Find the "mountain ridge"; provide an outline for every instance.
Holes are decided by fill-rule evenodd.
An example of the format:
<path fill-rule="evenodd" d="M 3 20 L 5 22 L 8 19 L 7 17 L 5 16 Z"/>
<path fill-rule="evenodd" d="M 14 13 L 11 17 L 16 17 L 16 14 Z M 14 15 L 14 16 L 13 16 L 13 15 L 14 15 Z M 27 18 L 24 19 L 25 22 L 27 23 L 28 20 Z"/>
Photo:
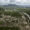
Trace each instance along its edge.
<path fill-rule="evenodd" d="M 30 8 L 30 4 L 29 6 L 25 5 L 19 5 L 13 4 L 10 4 L 6 5 L 2 5 L 0 6 L 7 7 L 12 7 L 23 8 Z"/>

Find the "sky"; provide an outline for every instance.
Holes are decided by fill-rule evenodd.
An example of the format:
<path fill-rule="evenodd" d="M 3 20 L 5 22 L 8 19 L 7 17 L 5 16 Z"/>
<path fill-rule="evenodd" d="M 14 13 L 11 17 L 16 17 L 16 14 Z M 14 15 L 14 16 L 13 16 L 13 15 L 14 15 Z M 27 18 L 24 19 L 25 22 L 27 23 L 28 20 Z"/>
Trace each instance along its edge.
<path fill-rule="evenodd" d="M 30 5 L 30 0 L 0 0 L 0 5 L 6 5 L 11 4 L 22 5 Z"/>

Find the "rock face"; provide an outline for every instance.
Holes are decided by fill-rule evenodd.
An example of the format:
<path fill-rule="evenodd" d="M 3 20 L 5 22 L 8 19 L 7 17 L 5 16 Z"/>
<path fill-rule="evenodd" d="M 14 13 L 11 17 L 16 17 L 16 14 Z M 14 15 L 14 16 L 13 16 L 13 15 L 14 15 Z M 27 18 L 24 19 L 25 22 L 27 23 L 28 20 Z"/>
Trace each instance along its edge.
<path fill-rule="evenodd" d="M 28 18 L 30 17 L 25 14 L 23 14 L 21 17 L 18 17 L 18 18 L 17 17 L 13 17 L 8 15 L 6 16 L 6 15 L 3 16 L 3 18 L 0 18 L 1 20 L 0 20 L 2 22 L 2 24 L 0 24 L 0 26 L 5 26 L 5 27 L 8 26 L 8 27 L 13 27 L 14 26 L 14 27 L 18 27 L 21 28 L 21 30 L 27 29 L 26 30 L 28 29 L 29 30 L 29 24 L 27 22 L 29 20 Z M 25 15 L 28 17 L 25 17 Z M 26 21 L 26 20 L 28 20 Z M 2 21 L 4 21 L 2 22 Z M 3 23 L 4 22 L 4 23 Z"/>

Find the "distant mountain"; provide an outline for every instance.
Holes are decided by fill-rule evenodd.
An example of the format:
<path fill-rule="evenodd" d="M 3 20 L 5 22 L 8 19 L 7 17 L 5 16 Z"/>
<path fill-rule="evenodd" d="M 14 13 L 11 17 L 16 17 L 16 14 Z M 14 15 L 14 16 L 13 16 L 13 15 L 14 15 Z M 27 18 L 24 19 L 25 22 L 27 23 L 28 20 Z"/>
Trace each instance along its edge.
<path fill-rule="evenodd" d="M 30 8 L 30 4 L 29 6 L 25 5 L 19 5 L 13 4 L 9 4 L 7 5 L 1 5 L 1 7 L 10 7 L 14 8 L 12 7 L 16 8 L 14 7 L 19 8 Z"/>
<path fill-rule="evenodd" d="M 18 5 L 15 4 L 10 4 L 6 5 L 2 5 L 5 7 L 9 7 L 14 6 L 14 7 Z"/>
<path fill-rule="evenodd" d="M 10 4 L 6 5 L 2 5 L 5 7 L 13 7 L 20 8 L 24 8 L 24 6 L 13 4 Z"/>

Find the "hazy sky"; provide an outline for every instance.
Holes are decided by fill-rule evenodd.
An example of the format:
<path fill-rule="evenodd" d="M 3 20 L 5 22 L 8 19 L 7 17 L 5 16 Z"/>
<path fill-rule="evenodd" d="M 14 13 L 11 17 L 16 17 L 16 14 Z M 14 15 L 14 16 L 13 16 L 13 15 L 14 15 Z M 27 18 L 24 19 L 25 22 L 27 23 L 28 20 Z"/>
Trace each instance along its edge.
<path fill-rule="evenodd" d="M 0 5 L 11 4 L 9 3 L 20 5 L 24 5 L 28 4 L 29 5 L 30 4 L 30 0 L 12 0 L 12 2 L 9 0 L 0 0 Z"/>

